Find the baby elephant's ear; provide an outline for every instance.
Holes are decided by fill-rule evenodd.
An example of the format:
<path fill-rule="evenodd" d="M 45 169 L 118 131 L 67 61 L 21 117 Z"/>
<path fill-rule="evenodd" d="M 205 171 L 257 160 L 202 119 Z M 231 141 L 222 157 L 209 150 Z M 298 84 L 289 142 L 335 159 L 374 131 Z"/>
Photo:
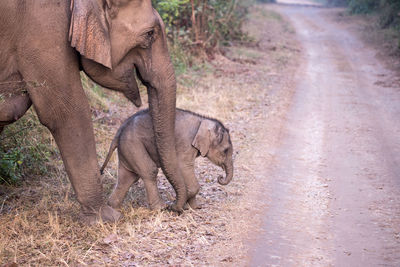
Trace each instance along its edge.
<path fill-rule="evenodd" d="M 71 0 L 71 13 L 72 13 L 70 26 L 69 37 L 72 46 L 83 56 L 107 67 L 112 68 L 111 59 L 111 47 L 109 31 L 105 11 L 106 6 L 101 4 L 101 1 L 93 0 Z"/>
<path fill-rule="evenodd" d="M 196 149 L 200 151 L 202 157 L 206 156 L 209 150 L 211 142 L 210 130 L 210 126 L 207 122 L 203 121 L 202 121 L 194 139 L 192 143 L 192 146 L 196 148 Z"/>

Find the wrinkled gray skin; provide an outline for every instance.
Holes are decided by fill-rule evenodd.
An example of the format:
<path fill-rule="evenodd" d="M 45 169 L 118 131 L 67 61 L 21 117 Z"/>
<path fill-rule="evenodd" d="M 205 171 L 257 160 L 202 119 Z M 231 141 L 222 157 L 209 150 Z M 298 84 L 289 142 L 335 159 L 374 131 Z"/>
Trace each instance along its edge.
<path fill-rule="evenodd" d="M 141 106 L 141 102 L 135 75 L 148 87 L 149 106 L 162 168 L 177 193 L 177 200 L 173 210 L 181 211 L 187 200 L 186 189 L 182 175 L 179 170 L 176 156 L 174 131 L 176 92 L 176 80 L 167 47 L 164 26 L 157 12 L 152 7 L 150 0 L 2 0 L 0 9 L 0 133 L 4 126 L 19 119 L 33 103 L 41 123 L 47 127 L 53 135 L 61 153 L 65 168 L 81 206 L 82 219 L 86 222 L 92 223 L 100 219 L 104 221 L 116 221 L 121 214 L 104 204 L 89 105 L 81 84 L 80 69 L 97 83 L 109 89 L 120 91 L 137 106 Z"/>
<path fill-rule="evenodd" d="M 159 195 L 156 178 L 160 164 L 160 160 L 156 150 L 154 133 L 150 116 L 147 109 L 134 115 L 125 121 L 118 131 L 110 147 L 109 152 L 101 169 L 101 173 L 106 166 L 114 150 L 118 147 L 119 164 L 118 175 L 118 181 L 109 199 L 109 205 L 115 208 L 120 206 L 131 185 L 141 177 L 144 183 L 146 189 L 148 201 L 151 209 L 159 209 L 165 206 Z M 224 127 L 222 123 L 214 119 L 208 118 L 202 116 L 185 110 L 177 109 L 176 114 L 175 133 L 178 162 L 184 178 L 188 194 L 188 203 L 193 209 L 200 208 L 196 202 L 196 194 L 198 193 L 200 186 L 195 176 L 194 165 L 195 158 L 199 156 L 207 157 L 210 161 L 224 169 L 226 173 L 226 177 L 219 176 L 218 182 L 223 185 L 229 184 L 233 176 L 233 164 L 232 157 L 233 149 L 228 130 Z"/>

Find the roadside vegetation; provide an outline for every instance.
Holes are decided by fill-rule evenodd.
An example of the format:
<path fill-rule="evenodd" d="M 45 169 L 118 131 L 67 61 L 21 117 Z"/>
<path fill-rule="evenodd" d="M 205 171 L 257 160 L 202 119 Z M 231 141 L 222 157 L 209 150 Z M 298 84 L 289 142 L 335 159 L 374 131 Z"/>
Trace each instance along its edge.
<path fill-rule="evenodd" d="M 246 34 L 242 30 L 242 25 L 248 12 L 248 8 L 253 4 L 253 0 L 239 1 L 241 0 L 215 0 L 211 1 L 207 0 L 153 0 L 153 5 L 160 14 L 166 26 L 166 30 L 170 45 L 171 55 L 178 75 L 197 62 L 212 59 L 222 46 L 230 45 L 234 41 L 245 41 L 248 39 Z"/>
<path fill-rule="evenodd" d="M 53 164 L 52 162 L 58 154 L 56 148 L 53 144 L 54 142 L 48 130 L 40 124 L 35 113 L 31 108 L 27 113 L 20 121 L 6 127 L 0 138 L 0 183 L 9 186 L 14 186 L 20 184 L 27 175 L 31 176 L 40 175 L 47 175 Z"/>
<path fill-rule="evenodd" d="M 349 13 L 357 15 L 362 14 L 367 16 L 370 21 L 374 24 L 376 30 L 382 30 L 384 39 L 382 41 L 392 42 L 391 47 L 392 50 L 400 53 L 400 0 L 328 0 L 328 4 L 336 6 L 347 6 Z"/>
<path fill-rule="evenodd" d="M 390 69 L 400 70 L 400 62 L 398 59 L 400 55 L 400 0 L 327 0 L 326 3 L 332 6 L 341 6 L 346 7 L 346 12 L 339 12 L 338 20 L 352 28 L 357 35 L 358 33 L 364 41 L 375 48 L 378 52 L 378 56 L 382 57 Z M 353 27 L 358 24 L 357 28 Z"/>
<path fill-rule="evenodd" d="M 355 14 L 369 14 L 374 13 L 379 16 L 379 25 L 383 28 L 391 26 L 399 26 L 400 22 L 400 18 L 399 14 L 400 10 L 400 1 L 396 0 L 326 0 L 327 4 L 334 6 L 347 6 L 350 13 Z"/>

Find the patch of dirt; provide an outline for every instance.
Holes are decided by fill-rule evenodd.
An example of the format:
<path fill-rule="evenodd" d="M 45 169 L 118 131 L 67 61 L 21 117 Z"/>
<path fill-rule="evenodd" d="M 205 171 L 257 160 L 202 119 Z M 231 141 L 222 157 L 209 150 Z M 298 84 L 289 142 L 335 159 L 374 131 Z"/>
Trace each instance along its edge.
<path fill-rule="evenodd" d="M 233 46 L 227 49 L 226 56 L 217 56 L 215 60 L 179 77 L 177 106 L 220 119 L 230 130 L 235 152 L 235 171 L 233 181 L 227 186 L 217 185 L 217 177 L 224 172 L 204 159 L 197 160 L 196 174 L 201 186 L 198 198 L 202 210 L 187 210 L 180 216 L 165 211 L 153 212 L 148 210 L 142 181 L 132 187 L 123 205 L 122 211 L 124 218 L 116 224 L 101 224 L 90 227 L 81 225 L 78 221 L 79 208 L 63 168 L 59 167 L 48 177 L 42 177 L 38 180 L 27 179 L 20 188 L 8 188 L 0 197 L 0 263 L 15 262 L 21 265 L 65 265 L 69 266 L 98 265 L 140 266 L 147 265 L 244 265 L 247 260 L 246 241 L 260 225 L 260 219 L 257 214 L 263 207 L 258 198 L 262 193 L 262 186 L 268 178 L 254 171 L 255 167 L 273 161 L 272 155 L 266 153 L 279 139 L 281 126 L 293 93 L 292 88 L 294 73 L 298 65 L 299 46 L 295 39 L 295 32 L 283 17 L 263 6 L 256 6 L 251 12 L 246 28 L 255 39 L 257 46 Z M 93 113 L 100 164 L 105 157 L 112 139 L 121 122 L 138 110 L 114 92 L 99 89 L 105 100 L 95 101 Z M 117 160 L 115 152 L 104 174 L 105 191 L 109 195 L 117 177 Z M 164 200 L 173 202 L 174 192 L 164 176 L 159 173 L 159 188 Z M 144 91 L 141 98 L 147 103 Z"/>

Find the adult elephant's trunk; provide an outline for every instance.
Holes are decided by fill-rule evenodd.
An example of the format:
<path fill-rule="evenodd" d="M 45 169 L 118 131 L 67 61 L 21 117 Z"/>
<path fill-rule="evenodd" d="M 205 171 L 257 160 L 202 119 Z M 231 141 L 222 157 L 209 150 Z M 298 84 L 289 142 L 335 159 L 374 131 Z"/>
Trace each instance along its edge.
<path fill-rule="evenodd" d="M 228 158 L 224 164 L 223 164 L 226 175 L 225 178 L 221 176 L 218 177 L 218 183 L 222 185 L 226 185 L 230 183 L 233 177 L 233 163 L 231 159 L 229 161 Z"/>
<path fill-rule="evenodd" d="M 186 187 L 182 176 L 178 167 L 175 145 L 175 112 L 176 108 L 175 104 L 176 100 L 176 95 L 175 82 L 170 81 L 168 85 L 162 88 L 154 88 L 150 86 L 148 87 L 149 107 L 152 118 L 157 148 L 160 157 L 161 167 L 164 173 L 176 192 L 176 203 L 174 209 L 178 211 L 181 211 L 187 199 Z M 175 80 L 174 75 L 171 79 Z"/>
<path fill-rule="evenodd" d="M 175 123 L 176 101 L 176 81 L 173 67 L 168 54 L 154 53 L 153 56 L 158 60 L 152 60 L 151 69 L 146 68 L 151 64 L 137 65 L 138 69 L 138 76 L 147 87 L 149 102 L 149 108 L 152 119 L 157 148 L 159 155 L 162 170 L 173 187 L 176 193 L 176 204 L 171 208 L 176 211 L 181 212 L 187 200 L 187 192 L 183 177 L 178 166 L 175 145 Z"/>
<path fill-rule="evenodd" d="M 161 30 L 156 30 L 155 36 L 158 36 L 151 45 L 151 49 L 145 49 L 139 50 L 135 61 L 135 65 L 137 69 L 137 75 L 142 82 L 147 88 L 149 100 L 149 108 L 152 119 L 157 148 L 160 159 L 161 167 L 164 173 L 176 192 L 176 204 L 171 208 L 177 211 L 181 212 L 187 200 L 187 195 L 185 183 L 182 175 L 178 166 L 175 144 L 175 123 L 176 101 L 176 82 L 174 69 L 168 51 L 164 24 L 156 11 L 154 11 L 161 25 Z"/>

